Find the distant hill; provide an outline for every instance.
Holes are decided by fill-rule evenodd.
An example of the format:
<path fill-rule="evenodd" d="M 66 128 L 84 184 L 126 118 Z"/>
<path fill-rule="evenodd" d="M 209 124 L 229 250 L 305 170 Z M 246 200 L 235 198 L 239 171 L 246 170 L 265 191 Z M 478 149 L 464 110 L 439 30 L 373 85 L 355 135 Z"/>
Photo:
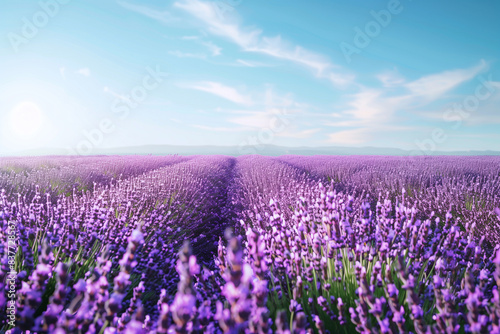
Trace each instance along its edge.
<path fill-rule="evenodd" d="M 232 146 L 187 146 L 165 145 L 147 145 L 143 146 L 110 148 L 95 148 L 89 155 L 166 155 L 170 154 L 189 155 L 219 155 L 238 156 L 248 154 L 256 154 L 269 156 L 292 155 L 384 155 L 402 156 L 415 155 L 415 152 L 392 148 L 366 147 L 355 148 L 349 147 L 288 147 L 271 145 L 249 146 L 244 147 Z M 2 156 L 34 156 L 57 155 L 70 155 L 70 151 L 59 148 L 47 148 L 45 149 L 29 150 L 5 154 Z M 491 151 L 487 150 L 483 151 L 476 150 L 474 151 L 437 151 L 427 155 L 500 155 L 500 151 Z M 423 152 L 419 155 L 424 155 Z"/>

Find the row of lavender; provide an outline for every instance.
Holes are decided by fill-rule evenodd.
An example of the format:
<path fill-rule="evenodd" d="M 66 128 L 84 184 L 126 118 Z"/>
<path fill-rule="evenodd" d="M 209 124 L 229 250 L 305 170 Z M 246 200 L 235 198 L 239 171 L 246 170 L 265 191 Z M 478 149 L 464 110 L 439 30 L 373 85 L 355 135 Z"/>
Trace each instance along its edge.
<path fill-rule="evenodd" d="M 135 176 L 158 168 L 185 161 L 190 158 L 176 155 L 168 156 L 121 156 L 99 157 L 84 157 L 80 156 L 72 157 L 60 156 L 54 157 L 4 158 L 0 159 L 0 189 L 4 189 L 10 193 L 19 193 L 29 198 L 34 196 L 36 185 L 41 192 L 51 194 L 51 198 L 55 199 L 60 193 L 70 197 L 74 191 L 80 193 L 87 190 L 92 190 L 95 184 L 103 185 L 112 183 L 117 180 Z"/>
<path fill-rule="evenodd" d="M 498 222 L 498 198 L 490 194 L 498 188 L 498 158 L 484 159 L 482 164 L 473 159 L 459 158 L 449 162 L 437 159 L 418 165 L 397 165 L 393 158 L 282 157 L 277 159 L 246 155 L 237 159 L 225 157 L 198 157 L 164 167 L 145 167 L 143 174 L 109 183 L 104 182 L 90 191 L 43 202 L 39 194 L 28 200 L 4 192 L 0 201 L 0 218 L 3 222 L 2 237 L 6 237 L 7 222 L 15 220 L 19 228 L 20 249 L 15 261 L 18 272 L 17 327 L 23 330 L 108 333 L 189 332 L 304 333 L 311 330 L 322 333 L 339 329 L 362 332 L 457 332 L 464 329 L 471 332 L 498 331 L 500 312 L 497 286 L 500 282 L 500 254 L 496 256 L 495 238 L 485 228 Z M 486 205 L 471 207 L 452 198 L 465 192 Z M 226 232 L 227 243 L 221 239 L 214 255 L 216 241 L 227 225 L 234 225 L 235 237 Z M 0 275 L 7 275 L 8 257 L 4 251 Z M 465 210 L 477 212 L 475 221 L 466 220 Z M 337 181 L 326 188 L 318 183 L 327 179 Z M 481 234 L 491 237 L 486 242 L 477 236 Z M 192 243 L 181 248 L 182 239 Z M 56 323 L 59 313 L 64 321 Z"/>
<path fill-rule="evenodd" d="M 45 196 L 37 185 L 33 196 L 27 197 L 12 191 L 1 190 L 0 199 L 0 221 L 2 225 L 2 240 L 7 240 L 10 223 L 15 221 L 18 251 L 14 258 L 10 258 L 6 242 L 1 250 L 0 290 L 16 290 L 16 330 L 53 331 L 57 328 L 69 332 L 77 331 L 83 333 L 126 328 L 136 315 L 135 301 L 141 303 L 140 312 L 156 319 L 158 315 L 156 304 L 162 288 L 169 294 L 163 300 L 172 301 L 178 279 L 175 269 L 178 251 L 184 239 L 189 240 L 196 246 L 196 254 L 214 268 L 211 256 L 216 248 L 218 237 L 231 222 L 231 211 L 228 206 L 227 185 L 235 163 L 233 157 L 192 157 L 157 169 L 158 161 L 143 159 L 142 174 L 116 180 L 112 183 L 102 182 L 85 192 L 67 196 L 59 194 L 54 202 L 52 189 L 44 189 Z M 9 264 L 14 264 L 17 275 L 14 289 L 10 289 Z M 102 158 L 101 172 L 107 172 L 106 166 L 113 158 Z M 0 316 L 5 330 L 10 319 L 3 312 Z M 3 293 L 0 297 L 0 305 L 4 310 L 8 301 Z M 146 291 L 139 300 L 135 296 L 142 288 Z M 86 166 L 82 164 L 81 171 L 86 172 Z M 73 168 L 78 176 L 78 166 Z"/>
<path fill-rule="evenodd" d="M 273 159 L 271 163 L 260 157 L 246 157 L 239 188 L 244 194 L 240 199 L 246 209 L 241 211 L 243 230 L 262 235 L 261 249 L 269 257 L 268 278 L 272 283 L 270 309 L 287 309 L 288 320 L 296 314 L 307 314 L 307 327 L 323 332 L 343 327 L 357 332 L 456 332 L 463 330 L 475 332 L 498 331 L 500 312 L 498 294 L 500 256 L 498 252 L 499 215 L 500 159 L 496 157 L 450 157 L 426 158 L 417 163 L 401 157 L 307 157 L 290 156 Z M 330 189 L 309 186 L 318 180 L 333 181 Z"/>
<path fill-rule="evenodd" d="M 455 219 L 476 224 L 475 232 L 478 236 L 486 235 L 490 242 L 500 243 L 500 225 L 494 213 L 494 208 L 500 205 L 500 157 L 494 156 L 457 157 L 451 156 L 409 158 L 388 156 L 384 157 L 353 156 L 349 157 L 327 156 L 316 156 L 309 158 L 297 156 L 283 156 L 278 160 L 304 171 L 313 177 L 335 182 L 337 190 L 357 196 L 369 195 L 373 198 L 387 194 L 393 200 L 404 193 L 405 205 L 416 208 L 425 218 L 434 212 L 444 219 L 444 213 L 451 211 Z"/>
<path fill-rule="evenodd" d="M 304 328 L 314 328 L 320 333 L 342 331 L 366 333 L 457 333 L 461 331 L 476 333 L 499 333 L 500 303 L 498 288 L 500 284 L 500 250 L 498 244 L 493 250 L 484 244 L 484 237 L 478 240 L 474 236 L 472 224 L 460 225 L 448 211 L 443 222 L 433 215 L 424 220 L 418 220 L 416 208 L 396 203 L 387 198 L 377 198 L 375 210 L 371 210 L 369 201 L 339 193 L 319 185 L 315 190 L 315 196 L 301 198 L 298 202 L 291 220 L 287 220 L 279 206 L 272 201 L 264 217 L 256 214 L 258 225 L 242 222 L 248 237 L 248 257 L 250 264 L 257 255 L 263 257 L 266 265 L 254 267 L 254 272 L 264 272 L 269 284 L 269 312 L 288 308 L 281 331 L 286 333 L 288 320 L 293 320 L 292 332 L 301 333 Z M 496 216 L 500 221 L 500 210 L 496 209 Z"/>

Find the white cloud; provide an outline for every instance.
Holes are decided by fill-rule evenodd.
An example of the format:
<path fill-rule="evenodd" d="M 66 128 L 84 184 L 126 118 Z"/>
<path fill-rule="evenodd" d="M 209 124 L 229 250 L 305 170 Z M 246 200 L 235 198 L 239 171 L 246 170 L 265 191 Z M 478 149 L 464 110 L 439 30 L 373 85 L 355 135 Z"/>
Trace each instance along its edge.
<path fill-rule="evenodd" d="M 328 142 L 335 144 L 342 145 L 358 145 L 363 144 L 372 139 L 373 137 L 369 128 L 357 128 L 359 129 L 343 130 L 338 132 L 332 133 L 328 135 Z"/>
<path fill-rule="evenodd" d="M 66 69 L 65 67 L 61 67 L 59 70 L 62 78 L 65 80 L 66 80 L 66 76 L 65 71 L 66 73 Z"/>
<path fill-rule="evenodd" d="M 342 114 L 353 117 L 354 121 L 362 125 L 374 124 L 387 122 L 392 117 L 394 113 L 410 101 L 408 95 L 384 96 L 384 91 L 379 89 L 362 88 L 361 91 L 355 94 L 351 95 L 352 99 L 349 103 L 350 108 L 344 111 Z"/>
<path fill-rule="evenodd" d="M 279 95 L 273 92 L 272 88 L 268 87 L 264 93 L 259 95 L 258 101 L 256 104 L 258 108 L 251 110 L 242 111 L 240 110 L 231 112 L 234 116 L 227 118 L 228 122 L 241 126 L 249 127 L 255 131 L 267 130 L 272 132 L 274 137 L 304 139 L 322 130 L 318 127 L 314 128 L 304 128 L 304 125 L 309 125 L 307 113 L 308 105 L 295 101 L 290 94 L 283 95 Z M 299 121 L 299 117 L 305 118 Z"/>
<path fill-rule="evenodd" d="M 315 53 L 297 45 L 293 45 L 283 40 L 281 36 L 271 37 L 263 36 L 262 31 L 254 28 L 247 28 L 241 27 L 237 22 L 232 22 L 227 18 L 223 19 L 218 15 L 214 4 L 210 2 L 206 2 L 198 0 L 182 0 L 175 3 L 175 6 L 184 10 L 196 17 L 206 24 L 210 32 L 216 35 L 227 38 L 242 48 L 244 51 L 262 53 L 280 59 L 287 60 L 305 67 L 313 71 L 317 77 L 326 79 L 338 86 L 344 86 L 353 82 L 354 76 L 342 73 L 339 67 L 331 63 L 327 58 L 322 55 Z"/>
<path fill-rule="evenodd" d="M 385 134 L 389 133 L 402 132 L 408 133 L 410 131 L 414 131 L 421 130 L 421 128 L 414 126 L 409 126 L 386 124 L 377 124 L 375 125 L 359 126 L 352 129 L 342 130 L 329 134 L 327 142 L 336 144 L 357 145 L 365 144 L 377 138 L 385 138 Z M 338 127 L 351 126 L 354 124 L 341 124 L 342 122 L 337 123 L 330 123 L 327 125 Z"/>
<path fill-rule="evenodd" d="M 208 57 L 204 54 L 198 53 L 185 53 L 178 50 L 174 50 L 176 51 L 169 51 L 168 53 L 179 58 L 192 58 L 201 59 L 205 59 Z"/>
<path fill-rule="evenodd" d="M 410 91 L 413 96 L 423 98 L 427 100 L 433 100 L 439 97 L 461 84 L 473 78 L 481 72 L 489 67 L 483 59 L 479 64 L 471 68 L 465 69 L 459 69 L 448 71 L 426 76 L 412 82 L 406 84 L 405 87 Z"/>
<path fill-rule="evenodd" d="M 159 11 L 145 6 L 137 5 L 122 1 L 116 2 L 123 7 L 129 10 L 133 11 L 151 18 L 166 24 L 177 21 L 179 19 L 173 16 L 167 11 Z"/>
<path fill-rule="evenodd" d="M 279 132 L 275 135 L 279 137 L 294 138 L 301 139 L 308 138 L 314 134 L 319 132 L 322 130 L 319 128 L 314 128 L 310 129 L 302 130 L 297 130 L 295 131 L 291 129 L 290 130 L 286 130 L 282 132 Z"/>
<path fill-rule="evenodd" d="M 249 67 L 268 67 L 273 65 L 269 65 L 259 62 L 245 60 L 239 59 L 237 60 L 237 64 L 242 66 Z"/>
<path fill-rule="evenodd" d="M 198 90 L 213 94 L 233 102 L 237 104 L 246 105 L 251 105 L 252 101 L 250 97 L 244 95 L 239 92 L 234 88 L 215 82 L 203 82 L 187 87 L 189 88 Z"/>
<path fill-rule="evenodd" d="M 243 131 L 248 130 L 248 127 L 215 127 L 202 125 L 194 124 L 193 127 L 209 131 L 220 132 L 239 132 Z"/>
<path fill-rule="evenodd" d="M 90 74 L 90 69 L 88 68 L 82 68 L 78 70 L 75 73 L 79 74 L 83 76 L 89 77 L 91 73 Z"/>
<path fill-rule="evenodd" d="M 202 36 L 184 36 L 179 39 L 188 41 L 192 41 L 200 45 L 204 46 L 209 52 L 212 57 L 218 56 L 222 54 L 222 48 L 217 45 L 211 41 L 204 41 Z M 168 52 L 181 58 L 200 58 L 204 59 L 208 56 L 204 53 L 199 53 L 195 54 L 191 53 L 185 53 L 178 51 Z"/>
<path fill-rule="evenodd" d="M 196 125 L 197 127 L 209 130 L 217 131 L 218 130 L 227 132 L 250 131 L 257 133 L 262 130 L 271 130 L 274 137 L 299 138 L 307 138 L 320 131 L 319 127 L 303 128 L 306 123 L 309 127 L 306 110 L 311 106 L 295 101 L 290 94 L 280 95 L 274 93 L 272 87 L 268 86 L 264 92 L 254 95 L 252 108 L 243 109 L 219 111 L 230 114 L 225 120 L 237 127 L 209 127 Z M 304 117 L 304 121 L 299 121 L 297 117 Z"/>
<path fill-rule="evenodd" d="M 347 107 L 340 113 L 334 113 L 330 116 L 335 119 L 331 122 L 326 122 L 325 125 L 335 127 L 345 127 L 353 129 L 339 131 L 329 135 L 329 142 L 340 143 L 360 144 L 371 140 L 376 135 L 389 131 L 406 131 L 410 128 L 394 125 L 400 122 L 405 113 L 425 106 L 431 102 L 436 101 L 457 86 L 472 79 L 487 67 L 486 62 L 482 61 L 477 65 L 467 69 L 458 69 L 425 76 L 411 82 L 407 82 L 395 72 L 384 73 L 378 76 L 384 87 L 380 88 L 369 88 L 361 86 L 360 91 L 351 95 Z M 431 114 L 428 110 L 418 115 L 425 117 Z M 436 113 L 442 116 L 442 111 Z"/>
<path fill-rule="evenodd" d="M 103 91 L 108 94 L 123 101 L 130 102 L 131 102 L 130 98 L 127 97 L 118 93 L 117 93 L 109 88 L 110 87 L 104 87 Z"/>
<path fill-rule="evenodd" d="M 377 75 L 377 77 L 384 87 L 395 87 L 400 86 L 405 83 L 405 79 L 395 70 L 391 71 L 388 71 Z"/>
<path fill-rule="evenodd" d="M 488 89 L 483 86 L 483 94 L 485 90 L 492 94 L 483 100 L 479 100 L 478 107 L 467 110 L 464 106 L 466 97 L 455 102 L 454 104 L 460 106 L 464 116 L 463 119 L 465 125 L 470 126 L 474 126 L 486 124 L 500 124 L 500 114 L 499 110 L 500 100 L 500 82 L 490 81 L 486 80 L 489 82 Z M 442 120 L 444 116 L 444 112 L 436 113 Z M 455 109 L 453 105 L 444 108 L 444 110 Z M 456 111 L 455 116 L 459 115 Z"/>
<path fill-rule="evenodd" d="M 277 108 L 271 108 L 265 111 L 248 111 L 245 116 L 232 117 L 228 119 L 228 122 L 242 126 L 252 128 L 254 131 L 267 129 L 272 132 L 274 136 L 288 138 L 299 138 L 297 139 L 307 138 L 320 131 L 320 128 L 301 129 L 302 124 L 296 121 L 297 115 L 303 111 L 301 110 L 292 110 Z"/>
<path fill-rule="evenodd" d="M 254 44 L 256 39 L 257 39 L 262 31 L 256 30 L 252 30 L 247 32 L 243 32 L 238 25 L 229 22 L 229 20 L 223 19 L 220 18 L 213 3 L 205 2 L 197 0 L 186 0 L 179 2 L 177 2 L 173 5 L 184 10 L 203 21 L 208 25 L 211 33 L 229 38 L 231 40 L 237 44 L 245 48 L 247 46 Z"/>
<path fill-rule="evenodd" d="M 384 84 L 385 88 L 372 88 L 362 87 L 358 93 L 350 95 L 351 99 L 348 103 L 348 107 L 341 113 L 344 117 L 344 121 L 335 123 L 345 126 L 375 126 L 378 124 L 385 124 L 391 121 L 394 115 L 399 112 L 405 112 L 439 99 L 445 94 L 460 84 L 465 82 L 471 79 L 486 68 L 486 62 L 482 61 L 477 65 L 468 69 L 460 69 L 438 73 L 422 77 L 406 84 L 404 79 L 394 74 L 387 75 L 387 73 L 377 76 Z M 395 88 L 401 88 L 396 91 Z"/>
<path fill-rule="evenodd" d="M 207 42 L 202 42 L 202 44 L 208 48 L 212 55 L 212 56 L 216 56 L 221 55 L 222 48 L 209 41 Z"/>
<path fill-rule="evenodd" d="M 273 57 L 289 60 L 310 68 L 319 76 L 322 76 L 327 69 L 332 66 L 323 56 L 314 53 L 305 49 L 300 46 L 294 46 L 281 39 L 281 36 L 271 37 L 265 37 L 263 36 L 258 43 L 246 46 L 247 51 L 263 53 Z"/>
<path fill-rule="evenodd" d="M 229 119 L 228 121 L 235 124 L 242 125 L 254 128 L 269 128 L 271 125 L 272 119 L 277 116 L 271 112 L 261 111 L 256 111 L 252 112 L 248 112 L 248 114 L 244 116 L 234 117 Z"/>

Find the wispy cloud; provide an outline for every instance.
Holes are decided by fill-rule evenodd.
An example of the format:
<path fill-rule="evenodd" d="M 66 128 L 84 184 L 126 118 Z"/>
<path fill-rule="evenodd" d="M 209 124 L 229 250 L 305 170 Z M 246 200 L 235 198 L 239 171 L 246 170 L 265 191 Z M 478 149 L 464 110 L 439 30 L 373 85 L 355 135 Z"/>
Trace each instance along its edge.
<path fill-rule="evenodd" d="M 210 53 L 212 57 L 218 56 L 222 54 L 222 48 L 217 45 L 211 41 L 209 41 L 203 40 L 203 36 L 195 36 L 191 35 L 189 36 L 183 36 L 179 39 L 187 41 L 193 41 L 198 44 L 202 45 L 206 48 L 207 48 Z"/>
<path fill-rule="evenodd" d="M 72 73 L 87 77 L 91 76 L 91 72 L 89 68 L 81 68 L 73 72 L 70 72 L 70 74 Z M 59 70 L 59 72 L 62 78 L 65 80 L 67 79 L 67 75 L 68 69 L 65 67 L 60 67 Z M 72 71 L 72 69 L 69 70 Z"/>
<path fill-rule="evenodd" d="M 487 64 L 482 60 L 478 65 L 465 69 L 458 69 L 427 75 L 413 81 L 408 82 L 396 72 L 386 72 L 377 76 L 382 83 L 384 87 L 374 88 L 361 86 L 360 91 L 349 96 L 350 100 L 343 112 L 331 114 L 332 121 L 324 123 L 328 126 L 339 128 L 353 128 L 351 129 L 338 131 L 329 135 L 328 142 L 336 143 L 360 144 L 371 140 L 385 131 L 401 131 L 409 129 L 394 124 L 401 121 L 401 115 L 420 108 L 425 108 L 432 102 L 437 101 L 459 85 L 470 80 L 487 68 Z"/>
<path fill-rule="evenodd" d="M 481 72 L 487 69 L 488 65 L 483 59 L 479 64 L 471 68 L 465 69 L 458 69 L 439 73 L 423 77 L 407 84 L 405 86 L 411 93 L 413 96 L 423 98 L 429 100 L 433 100 L 437 98 L 461 84 L 473 78 Z"/>
<path fill-rule="evenodd" d="M 176 118 L 170 118 L 170 122 L 171 121 L 178 124 L 184 124 L 184 122 Z"/>
<path fill-rule="evenodd" d="M 274 136 L 279 137 L 300 139 L 309 137 L 321 131 L 321 127 L 313 127 L 307 122 L 300 122 L 297 117 L 307 117 L 307 109 L 311 107 L 307 104 L 296 102 L 291 94 L 280 95 L 275 93 L 269 84 L 264 92 L 256 93 L 252 95 L 252 103 L 245 105 L 238 109 L 215 110 L 218 112 L 231 115 L 223 120 L 233 126 L 212 126 L 196 124 L 191 126 L 208 131 L 233 132 L 241 132 L 245 131 L 256 132 L 265 129 L 272 131 Z M 221 96 L 234 102 L 239 102 L 240 105 L 249 98 L 231 88 L 221 84 L 212 82 L 206 83 L 201 84 L 188 86 L 188 87 L 205 91 Z"/>
<path fill-rule="evenodd" d="M 105 93 L 110 95 L 114 97 L 123 101 L 131 102 L 130 98 L 129 98 L 124 95 L 117 93 L 109 88 L 110 87 L 104 87 L 103 90 Z"/>
<path fill-rule="evenodd" d="M 87 77 L 89 77 L 91 74 L 90 69 L 88 68 L 82 68 L 78 70 L 74 73 Z"/>
<path fill-rule="evenodd" d="M 369 124 L 375 125 L 385 123 L 391 119 L 397 111 L 407 111 L 419 107 L 425 106 L 429 103 L 441 98 L 452 89 L 465 82 L 470 80 L 488 67 L 485 62 L 482 61 L 477 65 L 467 69 L 459 69 L 437 73 L 425 76 L 410 82 L 406 82 L 404 78 L 391 75 L 378 75 L 379 79 L 385 80 L 385 88 L 375 88 L 361 87 L 360 91 L 354 94 L 350 95 L 351 100 L 348 104 L 349 107 L 341 113 L 344 116 L 351 116 L 350 122 L 343 121 L 348 126 L 352 126 L 356 124 L 366 126 Z"/>
<path fill-rule="evenodd" d="M 182 52 L 178 50 L 174 50 L 176 51 L 169 51 L 168 54 L 175 56 L 179 58 L 189 58 L 206 59 L 207 57 L 207 55 L 199 53 L 188 53 Z"/>
<path fill-rule="evenodd" d="M 318 128 L 313 128 L 303 129 L 303 125 L 299 122 L 297 122 L 297 116 L 304 111 L 296 109 L 284 110 L 280 108 L 270 108 L 263 111 L 248 111 L 243 116 L 231 117 L 226 120 L 229 122 L 241 126 L 252 128 L 254 131 L 258 130 L 267 129 L 272 131 L 274 136 L 286 138 L 295 138 L 299 139 L 308 138 L 322 129 Z"/>
<path fill-rule="evenodd" d="M 161 11 L 150 8 L 145 6 L 133 4 L 127 2 L 121 1 L 116 2 L 121 6 L 127 9 L 138 13 L 156 20 L 162 23 L 167 24 L 173 22 L 180 20 L 173 16 L 170 12 L 166 11 Z"/>
<path fill-rule="evenodd" d="M 213 3 L 196 0 L 184 0 L 173 4 L 175 6 L 184 10 L 206 23 L 211 33 L 221 36 L 226 37 L 242 47 L 245 48 L 255 43 L 262 31 L 257 30 L 243 31 L 237 24 L 231 23 L 228 20 L 220 18 Z"/>
<path fill-rule="evenodd" d="M 249 129 L 248 127 L 215 127 L 203 125 L 193 124 L 192 127 L 193 127 L 209 131 L 220 132 L 238 132 L 245 131 Z"/>
<path fill-rule="evenodd" d="M 303 139 L 308 138 L 317 133 L 321 131 L 321 129 L 319 128 L 314 128 L 302 130 L 295 130 L 294 132 L 293 128 L 292 128 L 276 134 L 276 136 L 280 137 L 289 138 Z"/>
<path fill-rule="evenodd" d="M 263 94 L 258 94 L 255 105 L 251 110 L 239 110 L 231 112 L 234 115 L 226 119 L 230 123 L 241 126 L 250 127 L 253 131 L 270 130 L 275 137 L 300 139 L 308 138 L 321 131 L 321 127 L 311 127 L 308 117 L 308 110 L 310 106 L 303 103 L 297 102 L 291 94 L 281 95 L 274 92 L 272 88 L 268 86 Z"/>
<path fill-rule="evenodd" d="M 242 94 L 232 87 L 226 86 L 220 83 L 216 82 L 212 82 L 208 81 L 209 82 L 202 82 L 186 87 L 189 88 L 194 89 L 206 92 L 221 97 L 225 99 L 241 105 L 250 105 L 253 103 L 250 97 Z"/>
<path fill-rule="evenodd" d="M 269 67 L 273 65 L 271 65 L 259 62 L 252 61 L 239 59 L 235 62 L 240 66 L 251 67 L 255 68 L 256 67 Z"/>
<path fill-rule="evenodd" d="M 232 22 L 228 19 L 223 19 L 218 15 L 214 4 L 210 2 L 206 2 L 198 0 L 182 0 L 175 3 L 175 6 L 184 10 L 196 17 L 206 24 L 210 32 L 214 34 L 228 39 L 242 48 L 244 51 L 261 53 L 278 59 L 287 60 L 312 70 L 316 77 L 328 79 L 337 86 L 344 86 L 353 83 L 354 76 L 346 73 L 338 66 L 333 64 L 324 56 L 306 49 L 298 45 L 294 45 L 284 40 L 279 36 L 271 37 L 263 36 L 262 31 L 258 29 L 241 27 L 238 23 Z"/>
<path fill-rule="evenodd" d="M 388 88 L 400 86 L 405 83 L 405 79 L 395 70 L 391 70 L 393 71 L 387 71 L 379 74 L 377 77 L 384 87 L 388 87 Z"/>
<path fill-rule="evenodd" d="M 358 145 L 363 144 L 369 141 L 373 138 L 370 128 L 356 128 L 358 129 L 345 130 L 339 131 L 328 135 L 328 142 L 331 143 L 341 145 Z"/>
<path fill-rule="evenodd" d="M 352 95 L 352 100 L 349 104 L 350 108 L 344 111 L 344 114 L 351 116 L 359 123 L 364 125 L 382 123 L 387 122 L 393 115 L 395 111 L 412 101 L 409 95 L 404 95 L 386 96 L 384 91 L 380 89 L 362 88 L 360 92 Z"/>
<path fill-rule="evenodd" d="M 60 73 L 62 78 L 65 80 L 66 80 L 66 76 L 65 71 L 66 73 L 66 69 L 65 67 L 61 67 L 59 70 Z"/>
<path fill-rule="evenodd" d="M 386 133 L 391 133 L 415 131 L 420 129 L 415 126 L 405 126 L 395 125 L 387 124 L 389 125 L 370 126 L 354 128 L 355 129 L 342 130 L 328 134 L 327 142 L 329 143 L 341 145 L 364 145 L 368 144 L 374 140 L 374 139 L 381 138 L 381 134 Z"/>
<path fill-rule="evenodd" d="M 202 42 L 202 45 L 206 46 L 209 50 L 211 52 L 212 56 L 216 56 L 221 55 L 222 48 L 216 45 L 212 42 L 208 41 L 209 42 Z"/>
<path fill-rule="evenodd" d="M 500 82 L 497 81 L 487 80 L 488 84 L 488 88 L 491 95 L 485 99 L 480 101 L 477 108 L 467 111 L 463 108 L 461 109 L 465 112 L 463 120 L 465 124 L 473 126 L 488 124 L 500 124 L 500 114 L 498 106 L 500 105 Z M 463 106 L 464 104 L 465 98 L 453 103 Z M 439 117 L 443 120 L 443 113 L 438 113 Z M 452 105 L 451 110 L 455 109 Z"/>
<path fill-rule="evenodd" d="M 228 121 L 235 124 L 247 126 L 249 127 L 261 129 L 268 128 L 271 126 L 272 119 L 276 117 L 276 113 L 271 111 L 249 111 L 246 115 L 242 116 L 234 117 L 228 119 Z"/>

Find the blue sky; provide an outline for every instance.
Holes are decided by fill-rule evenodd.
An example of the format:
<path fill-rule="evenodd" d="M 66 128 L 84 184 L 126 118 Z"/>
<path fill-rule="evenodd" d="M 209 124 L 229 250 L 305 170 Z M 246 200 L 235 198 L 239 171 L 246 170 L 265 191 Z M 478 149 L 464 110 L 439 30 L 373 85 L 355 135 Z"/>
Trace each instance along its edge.
<path fill-rule="evenodd" d="M 188 145 L 233 145 L 242 147 L 264 144 L 292 146 L 368 146 L 401 148 L 425 154 L 438 150 L 500 150 L 500 67 L 498 62 L 500 54 L 500 3 L 496 1 L 340 1 L 221 0 L 217 1 L 187 0 L 168 1 L 48 0 L 36 1 L 0 1 L 0 154 L 35 148 L 58 147 L 74 152 L 90 152 L 96 148 L 157 144 Z"/>

